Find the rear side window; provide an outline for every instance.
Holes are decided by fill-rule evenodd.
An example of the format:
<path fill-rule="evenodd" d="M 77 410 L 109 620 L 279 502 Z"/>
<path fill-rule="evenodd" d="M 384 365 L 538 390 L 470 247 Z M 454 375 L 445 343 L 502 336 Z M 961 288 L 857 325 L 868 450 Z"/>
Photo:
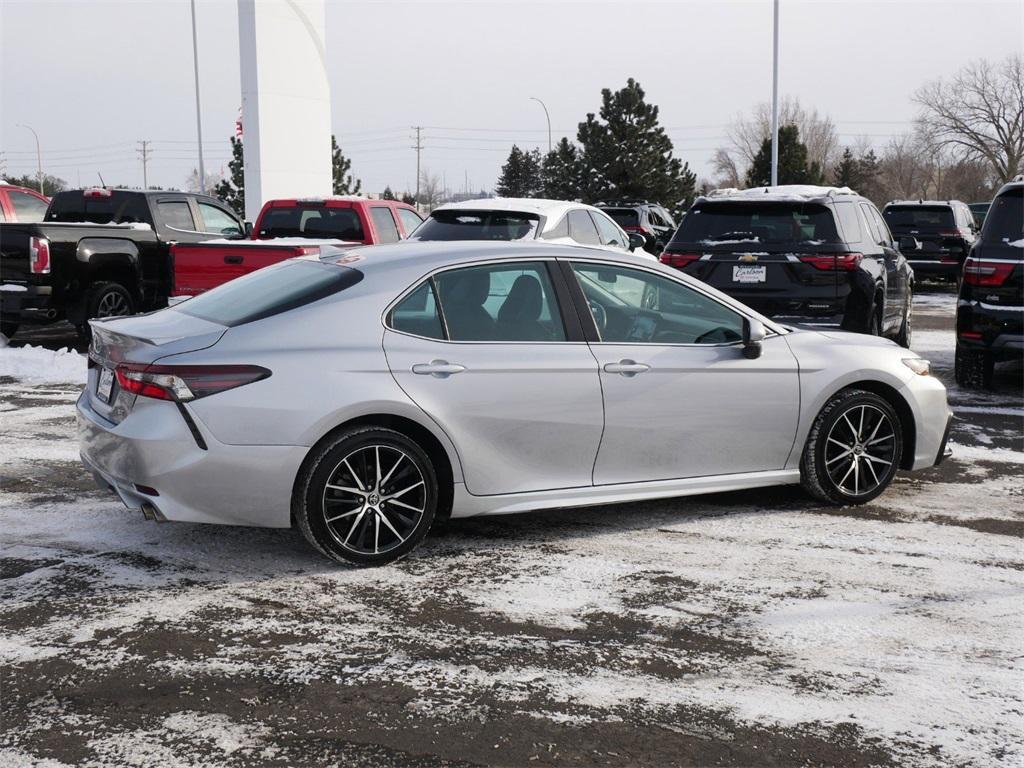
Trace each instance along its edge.
<path fill-rule="evenodd" d="M 387 323 L 396 331 L 428 338 L 444 340 L 445 334 L 438 310 L 432 279 L 423 283 L 398 304 L 392 311 Z"/>
<path fill-rule="evenodd" d="M 568 217 L 569 231 L 571 239 L 579 243 L 589 245 L 600 245 L 601 243 L 596 227 L 587 210 L 574 210 L 569 212 Z"/>
<path fill-rule="evenodd" d="M 987 244 L 1018 243 L 1024 246 L 1024 186 L 1011 189 L 996 197 L 988 211 L 985 219 L 982 237 L 983 242 Z M 1024 247 L 1018 247 L 1017 252 L 1020 257 L 1024 259 Z"/>
<path fill-rule="evenodd" d="M 47 209 L 48 203 L 32 195 L 15 190 L 8 190 L 8 196 L 9 200 L 15 212 L 17 220 L 21 222 L 38 222 L 42 220 Z"/>
<path fill-rule="evenodd" d="M 371 206 L 370 211 L 378 236 L 380 243 L 390 243 L 397 242 L 400 238 L 397 226 L 390 208 L 386 206 Z"/>
<path fill-rule="evenodd" d="M 232 327 L 255 321 L 304 306 L 349 288 L 362 280 L 363 273 L 355 269 L 310 261 L 287 261 L 257 271 L 233 280 L 173 307 L 171 311 L 176 311 L 225 326 Z"/>
<path fill-rule="evenodd" d="M 300 237 L 334 239 L 356 242 L 363 242 L 365 238 L 363 227 L 357 211 L 350 208 L 332 208 L 324 206 L 291 206 L 269 208 L 259 222 L 258 238 L 265 239 L 285 237 Z"/>
<path fill-rule="evenodd" d="M 922 205 L 906 206 L 890 205 L 885 208 L 884 218 L 890 228 L 921 229 L 952 228 L 956 226 L 953 211 L 950 206 L 926 206 Z"/>
<path fill-rule="evenodd" d="M 841 242 L 832 213 L 826 205 L 807 203 L 752 203 L 707 202 L 693 209 L 684 219 L 672 242 L 699 243 L 707 245 L 742 243 L 796 243 L 812 245 Z"/>
<path fill-rule="evenodd" d="M 540 217 L 534 214 L 503 211 L 435 210 L 431 214 L 416 231 L 411 239 L 421 241 L 493 240 L 506 241 L 534 238 L 540 221 Z"/>
<path fill-rule="evenodd" d="M 184 201 L 160 201 L 157 203 L 160 218 L 167 226 L 178 230 L 189 231 L 196 231 L 196 227 L 194 222 L 189 204 Z"/>

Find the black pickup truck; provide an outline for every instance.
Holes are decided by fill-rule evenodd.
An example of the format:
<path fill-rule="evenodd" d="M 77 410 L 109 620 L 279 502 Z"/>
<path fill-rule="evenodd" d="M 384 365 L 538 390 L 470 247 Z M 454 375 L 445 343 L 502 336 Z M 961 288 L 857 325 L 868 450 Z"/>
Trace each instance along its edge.
<path fill-rule="evenodd" d="M 215 238 L 245 237 L 245 224 L 228 208 L 214 198 L 198 194 L 149 190 L 139 191 L 98 188 L 57 193 L 52 200 L 41 223 L 0 223 L 0 332 L 10 337 L 23 325 L 69 320 L 85 336 L 88 319 L 130 314 L 165 307 L 174 277 L 169 245 L 176 242 L 198 242 Z"/>

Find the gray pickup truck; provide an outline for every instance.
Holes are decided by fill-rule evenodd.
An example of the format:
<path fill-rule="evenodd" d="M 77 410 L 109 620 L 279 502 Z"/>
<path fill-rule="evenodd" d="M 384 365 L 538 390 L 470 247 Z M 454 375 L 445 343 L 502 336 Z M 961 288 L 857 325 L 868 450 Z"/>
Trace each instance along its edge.
<path fill-rule="evenodd" d="M 172 286 L 173 268 L 170 245 L 179 242 L 198 242 L 215 238 L 244 238 L 247 227 L 227 206 L 212 197 L 191 193 L 148 190 L 142 191 L 95 188 L 57 193 L 52 200 L 41 223 L 0 223 L 0 332 L 10 337 L 23 325 L 69 320 L 84 338 L 88 333 L 88 319 L 131 314 L 165 306 Z"/>

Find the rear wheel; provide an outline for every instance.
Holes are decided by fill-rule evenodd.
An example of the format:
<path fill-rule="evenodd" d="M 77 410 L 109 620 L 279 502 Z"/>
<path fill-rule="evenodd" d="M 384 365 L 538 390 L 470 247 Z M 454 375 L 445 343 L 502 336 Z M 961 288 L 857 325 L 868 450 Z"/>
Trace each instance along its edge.
<path fill-rule="evenodd" d="M 88 319 L 100 319 L 134 314 L 136 310 L 136 303 L 131 293 L 126 287 L 119 283 L 111 281 L 96 282 L 91 286 L 85 300 L 85 322 L 77 327 L 80 336 L 85 342 L 91 338 L 91 332 L 88 323 Z"/>
<path fill-rule="evenodd" d="M 813 423 L 801 461 L 801 478 L 804 489 L 817 499 L 836 504 L 862 504 L 876 498 L 891 482 L 898 468 L 902 453 L 902 432 L 899 417 L 889 403 L 876 394 L 862 390 L 851 389 L 839 392 L 825 405 Z"/>
<path fill-rule="evenodd" d="M 363 427 L 343 432 L 319 449 L 302 473 L 293 500 L 293 514 L 304 536 L 320 552 L 337 561 L 363 565 L 379 565 L 392 562 L 406 555 L 422 542 L 434 519 L 438 496 L 436 473 L 428 456 L 415 442 L 399 432 L 379 427 Z"/>
<path fill-rule="evenodd" d="M 956 383 L 961 387 L 968 389 L 986 389 L 991 387 L 994 373 L 994 362 L 991 354 L 984 350 L 966 348 L 958 344 L 956 345 L 954 374 Z"/>

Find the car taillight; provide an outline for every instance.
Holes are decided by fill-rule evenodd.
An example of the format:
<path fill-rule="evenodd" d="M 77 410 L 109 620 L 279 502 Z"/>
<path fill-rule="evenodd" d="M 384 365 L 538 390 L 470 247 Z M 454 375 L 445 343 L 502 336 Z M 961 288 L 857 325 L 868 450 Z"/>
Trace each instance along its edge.
<path fill-rule="evenodd" d="M 41 237 L 31 237 L 29 244 L 30 268 L 31 273 L 36 274 L 49 274 L 51 270 L 50 247 L 48 239 Z"/>
<path fill-rule="evenodd" d="M 642 226 L 624 226 L 623 229 L 627 232 L 634 232 L 642 234 L 646 236 L 652 236 L 655 234 L 653 232 L 647 229 Z"/>
<path fill-rule="evenodd" d="M 863 257 L 862 253 L 843 253 L 841 254 L 820 254 L 800 256 L 800 261 L 810 265 L 820 270 L 828 270 L 851 271 L 857 269 Z"/>
<path fill-rule="evenodd" d="M 964 264 L 963 279 L 967 284 L 981 286 L 998 286 L 1003 284 L 1012 272 L 1016 264 L 1012 262 L 1002 262 L 968 259 Z"/>
<path fill-rule="evenodd" d="M 108 198 L 112 196 L 112 189 L 102 188 L 91 188 L 84 191 L 83 196 L 87 198 Z"/>
<path fill-rule="evenodd" d="M 119 386 L 126 391 L 139 396 L 179 402 L 189 401 L 255 382 L 270 376 L 272 372 L 259 366 L 241 365 L 154 365 L 120 364 L 114 369 Z"/>
<path fill-rule="evenodd" d="M 690 253 L 677 253 L 663 252 L 658 259 L 663 263 L 676 268 L 681 269 L 696 261 L 700 260 L 702 254 Z"/>

